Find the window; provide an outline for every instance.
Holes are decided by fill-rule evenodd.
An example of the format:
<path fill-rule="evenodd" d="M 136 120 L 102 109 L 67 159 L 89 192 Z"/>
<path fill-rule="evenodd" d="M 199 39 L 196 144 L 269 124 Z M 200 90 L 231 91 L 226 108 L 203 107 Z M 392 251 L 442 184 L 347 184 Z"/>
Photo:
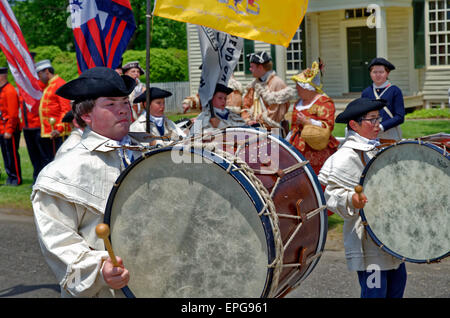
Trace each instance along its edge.
<path fill-rule="evenodd" d="M 244 72 L 245 64 L 244 60 L 245 58 L 245 52 L 244 52 L 245 50 L 243 49 L 243 53 L 242 51 L 238 62 L 235 69 L 236 72 Z"/>
<path fill-rule="evenodd" d="M 286 66 L 288 71 L 300 71 L 306 68 L 305 55 L 305 34 L 304 19 L 299 28 L 294 35 L 286 51 L 286 61 L 287 65 Z"/>
<path fill-rule="evenodd" d="M 369 13 L 366 8 L 358 8 L 356 9 L 349 9 L 345 10 L 345 19 L 353 19 L 365 17 L 369 17 L 371 14 L 370 10 Z"/>
<path fill-rule="evenodd" d="M 450 65 L 450 0 L 443 1 L 441 0 L 430 0 L 428 4 L 428 22 L 429 52 L 429 62 L 431 66 L 444 65 Z"/>

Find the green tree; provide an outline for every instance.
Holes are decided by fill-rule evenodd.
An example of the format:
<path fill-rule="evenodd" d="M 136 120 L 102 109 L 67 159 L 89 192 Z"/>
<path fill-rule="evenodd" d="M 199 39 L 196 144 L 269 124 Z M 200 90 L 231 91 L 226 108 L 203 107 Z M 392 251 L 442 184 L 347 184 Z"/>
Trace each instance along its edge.
<path fill-rule="evenodd" d="M 176 48 L 186 50 L 187 48 L 187 42 L 186 23 L 155 16 L 153 18 L 151 40 L 151 48 Z M 146 16 L 147 0 L 129 0 L 133 10 L 137 28 L 129 46 L 130 49 L 142 50 L 146 48 L 146 39 L 147 33 L 146 22 Z M 151 0 L 151 11 L 153 11 L 154 0 Z"/>
<path fill-rule="evenodd" d="M 73 33 L 67 22 L 70 15 L 69 0 L 8 0 L 12 8 L 27 42 L 28 46 L 32 47 L 48 45 L 54 45 L 63 50 L 75 51 Z M 170 48 L 187 49 L 186 24 L 181 22 L 158 17 L 154 17 L 153 20 L 151 48 Z M 131 0 L 130 3 L 132 7 L 137 29 L 128 47 L 129 49 L 142 50 L 146 48 L 146 38 L 147 34 L 146 27 L 146 0 Z"/>
<path fill-rule="evenodd" d="M 72 31 L 67 25 L 67 19 L 69 16 L 68 6 L 69 2 L 66 0 L 29 0 L 19 1 L 9 1 L 19 24 L 26 41 L 29 47 L 34 47 L 44 45 L 54 45 L 63 50 L 74 50 L 73 45 L 73 35 Z"/>

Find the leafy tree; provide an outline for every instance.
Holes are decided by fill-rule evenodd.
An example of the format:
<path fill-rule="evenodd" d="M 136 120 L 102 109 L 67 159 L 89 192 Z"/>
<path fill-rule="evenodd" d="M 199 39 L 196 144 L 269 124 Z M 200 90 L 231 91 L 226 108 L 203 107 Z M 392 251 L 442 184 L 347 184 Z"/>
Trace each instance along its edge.
<path fill-rule="evenodd" d="M 55 45 L 64 50 L 73 50 L 73 35 L 72 31 L 67 25 L 67 18 L 69 17 L 68 4 L 69 2 L 65 0 L 31 0 L 19 1 L 9 1 L 20 26 L 23 34 L 27 42 L 28 46 Z"/>
<path fill-rule="evenodd" d="M 75 51 L 74 44 L 73 34 L 67 22 L 70 14 L 69 5 L 69 0 L 8 0 L 11 5 L 28 45 L 30 46 L 55 45 L 64 50 Z M 187 49 L 186 24 L 172 20 L 158 17 L 154 17 L 153 20 L 151 48 L 170 48 Z M 133 37 L 129 44 L 129 49 L 141 50 L 146 48 L 146 0 L 131 0 L 130 3 L 132 7 L 137 28 Z M 152 11 L 154 1 L 152 0 Z"/>

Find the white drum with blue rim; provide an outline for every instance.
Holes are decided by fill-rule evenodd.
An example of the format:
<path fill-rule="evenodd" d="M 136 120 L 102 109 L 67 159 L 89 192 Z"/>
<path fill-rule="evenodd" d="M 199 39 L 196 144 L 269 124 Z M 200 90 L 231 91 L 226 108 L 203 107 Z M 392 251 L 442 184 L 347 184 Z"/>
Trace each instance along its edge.
<path fill-rule="evenodd" d="M 152 297 L 280 297 L 297 287 L 309 274 L 319 260 L 325 244 L 327 227 L 327 217 L 325 201 L 319 182 L 308 162 L 285 141 L 266 132 L 248 128 L 236 128 L 218 132 L 204 138 L 190 140 L 186 143 L 151 151 L 128 167 L 118 179 L 110 195 L 105 214 L 105 223 L 110 225 L 112 246 L 116 255 L 121 257 L 130 274 L 129 286 L 123 289 L 127 296 Z"/>
<path fill-rule="evenodd" d="M 360 182 L 369 201 L 360 214 L 368 232 L 376 244 L 390 254 L 405 261 L 417 263 L 428 263 L 438 261 L 448 256 L 450 249 L 450 156 L 448 152 L 449 135 L 441 134 L 440 137 L 417 140 L 409 140 L 400 142 L 383 149 L 368 163 L 362 175 Z"/>

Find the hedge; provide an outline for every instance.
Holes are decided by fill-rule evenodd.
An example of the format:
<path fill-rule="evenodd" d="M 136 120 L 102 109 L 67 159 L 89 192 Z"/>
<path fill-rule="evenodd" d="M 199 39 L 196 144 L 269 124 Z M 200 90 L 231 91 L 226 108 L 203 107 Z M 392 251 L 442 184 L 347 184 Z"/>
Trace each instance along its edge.
<path fill-rule="evenodd" d="M 173 48 L 165 49 L 155 48 L 151 48 L 150 53 L 150 82 L 166 82 L 189 81 L 188 70 L 188 64 L 187 51 Z M 30 48 L 30 51 L 36 52 L 35 62 L 45 59 L 50 59 L 56 73 L 65 80 L 69 81 L 79 76 L 75 52 L 63 51 L 56 46 L 38 46 L 40 47 Z M 124 53 L 123 58 L 124 64 L 131 61 L 139 61 L 144 71 L 146 67 L 146 50 L 129 50 Z M 7 66 L 6 58 L 3 53 L 0 53 L 0 66 Z M 8 78 L 11 83 L 15 83 L 12 76 L 9 72 Z M 144 83 L 146 78 L 144 74 L 140 79 Z"/>

